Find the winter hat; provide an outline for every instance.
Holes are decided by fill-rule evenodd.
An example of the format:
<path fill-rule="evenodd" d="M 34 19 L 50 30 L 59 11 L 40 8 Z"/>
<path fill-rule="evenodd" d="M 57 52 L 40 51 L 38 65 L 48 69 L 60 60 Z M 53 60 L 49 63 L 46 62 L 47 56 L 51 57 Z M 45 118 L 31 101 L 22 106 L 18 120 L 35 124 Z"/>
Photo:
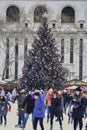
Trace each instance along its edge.
<path fill-rule="evenodd" d="M 80 91 L 81 93 L 82 90 L 79 85 L 75 90 L 76 91 Z"/>
<path fill-rule="evenodd" d="M 40 91 L 39 90 L 35 90 L 35 94 L 34 92 L 35 96 L 40 96 Z"/>

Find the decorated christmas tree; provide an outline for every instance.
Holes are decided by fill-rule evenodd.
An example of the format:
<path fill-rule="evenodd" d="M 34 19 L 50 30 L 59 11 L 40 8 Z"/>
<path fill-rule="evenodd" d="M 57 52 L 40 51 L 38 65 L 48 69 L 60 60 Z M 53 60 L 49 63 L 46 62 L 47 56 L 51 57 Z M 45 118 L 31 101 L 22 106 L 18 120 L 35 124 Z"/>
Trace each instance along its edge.
<path fill-rule="evenodd" d="M 46 89 L 53 88 L 62 89 L 66 81 L 65 77 L 66 71 L 62 66 L 59 53 L 57 48 L 56 45 L 55 39 L 52 38 L 52 36 L 51 29 L 49 28 L 47 23 L 43 23 L 39 28 L 38 32 L 37 30 L 38 37 L 36 40 L 35 38 L 32 47 L 32 49 L 30 49 L 26 57 L 25 63 L 23 68 L 22 71 L 23 75 L 21 79 L 22 84 L 23 86 L 28 88 L 29 89 L 35 88 L 38 89 L 43 89 L 48 88 Z"/>

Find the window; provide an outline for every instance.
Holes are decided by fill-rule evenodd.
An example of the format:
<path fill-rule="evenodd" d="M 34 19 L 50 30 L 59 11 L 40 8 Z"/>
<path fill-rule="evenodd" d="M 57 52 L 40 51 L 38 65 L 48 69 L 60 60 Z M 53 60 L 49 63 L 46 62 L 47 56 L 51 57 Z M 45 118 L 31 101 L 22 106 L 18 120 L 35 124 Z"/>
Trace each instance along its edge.
<path fill-rule="evenodd" d="M 25 23 L 25 27 L 28 28 L 28 23 Z"/>
<path fill-rule="evenodd" d="M 39 23 L 39 22 L 43 22 L 44 20 L 44 19 L 48 20 L 46 19 L 48 18 L 43 18 L 43 14 L 46 13 L 47 13 L 47 11 L 45 7 L 43 6 L 37 6 L 39 7 L 35 8 L 34 13 L 34 22 Z"/>
<path fill-rule="evenodd" d="M 83 28 L 83 23 L 81 23 L 80 26 L 80 28 Z"/>
<path fill-rule="evenodd" d="M 16 37 L 15 42 L 15 79 L 18 79 L 18 39 Z"/>
<path fill-rule="evenodd" d="M 74 8 L 69 7 L 65 7 L 62 11 L 61 16 L 61 23 L 74 23 L 75 21 L 75 13 L 73 9 Z"/>
<path fill-rule="evenodd" d="M 61 63 L 64 63 L 64 39 L 61 39 Z"/>
<path fill-rule="evenodd" d="M 70 63 L 73 63 L 73 50 L 74 40 L 72 38 L 70 41 Z"/>
<path fill-rule="evenodd" d="M 6 14 L 6 21 L 9 22 L 19 22 L 20 18 L 20 13 L 19 9 L 15 6 L 11 6 L 7 9 Z"/>
<path fill-rule="evenodd" d="M 83 70 L 83 39 L 80 39 L 79 52 L 79 80 L 82 80 Z"/>
<path fill-rule="evenodd" d="M 6 69 L 6 79 L 10 78 L 9 77 L 9 40 L 10 39 L 6 38 L 6 67 L 5 65 Z"/>
<path fill-rule="evenodd" d="M 52 28 L 55 28 L 55 23 L 53 23 L 52 26 Z"/>

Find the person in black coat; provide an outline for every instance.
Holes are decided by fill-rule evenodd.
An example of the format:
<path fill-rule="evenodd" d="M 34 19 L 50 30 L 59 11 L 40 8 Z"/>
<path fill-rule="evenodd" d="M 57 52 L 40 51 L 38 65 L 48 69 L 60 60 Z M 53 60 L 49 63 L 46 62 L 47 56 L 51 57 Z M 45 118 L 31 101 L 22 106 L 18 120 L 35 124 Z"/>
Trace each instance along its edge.
<path fill-rule="evenodd" d="M 23 102 L 26 96 L 26 92 L 24 88 L 20 88 L 18 91 L 16 96 L 14 100 L 13 99 L 13 104 L 17 99 L 18 111 L 18 123 L 14 126 L 20 128 L 21 128 L 24 121 L 24 115 L 25 111 L 22 111 L 21 108 Z"/>
<path fill-rule="evenodd" d="M 83 124 L 82 118 L 83 118 L 84 113 L 83 106 L 84 106 L 83 102 L 84 104 L 83 99 L 81 93 L 81 89 L 78 87 L 76 90 L 75 94 L 73 98 L 73 110 L 72 117 L 73 115 L 74 125 L 73 123 L 74 130 L 78 129 L 77 128 L 78 123 L 79 125 L 79 130 L 82 130 Z"/>
<path fill-rule="evenodd" d="M 53 92 L 53 96 L 51 100 L 51 111 L 50 116 L 51 114 L 50 123 L 50 130 L 54 129 L 53 128 L 53 122 L 54 116 L 56 116 L 59 122 L 60 128 L 62 130 L 62 123 L 61 116 L 62 118 L 61 104 L 61 99 L 59 95 L 57 90 L 54 90 Z"/>
<path fill-rule="evenodd" d="M 22 104 L 21 110 L 24 111 L 25 108 L 24 121 L 24 125 L 23 123 L 24 127 L 25 127 L 30 114 L 32 113 L 32 125 L 33 123 L 33 119 L 34 121 L 33 117 L 33 113 L 34 105 L 34 101 L 35 101 L 31 94 L 28 94 L 25 98 L 23 103 Z"/>

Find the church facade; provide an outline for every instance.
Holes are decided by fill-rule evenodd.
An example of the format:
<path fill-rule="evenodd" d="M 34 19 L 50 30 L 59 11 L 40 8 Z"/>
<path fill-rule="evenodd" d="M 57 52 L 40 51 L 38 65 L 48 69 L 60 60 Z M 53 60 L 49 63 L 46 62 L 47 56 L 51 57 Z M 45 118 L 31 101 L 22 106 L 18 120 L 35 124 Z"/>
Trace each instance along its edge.
<path fill-rule="evenodd" d="M 22 75 L 22 68 L 24 64 L 24 60 L 28 49 L 31 48 L 34 38 L 37 37 L 37 32 L 38 28 L 43 20 L 44 20 L 43 14 L 47 14 L 47 20 L 50 28 L 51 27 L 52 28 L 52 32 L 55 39 L 56 40 L 58 49 L 61 56 L 61 61 L 63 65 L 67 70 L 68 77 L 66 78 L 69 80 L 76 78 L 81 80 L 87 78 L 87 0 L 14 0 L 0 0 L 0 60 L 1 58 L 0 65 L 0 76 L 4 79 L 19 79 Z"/>

